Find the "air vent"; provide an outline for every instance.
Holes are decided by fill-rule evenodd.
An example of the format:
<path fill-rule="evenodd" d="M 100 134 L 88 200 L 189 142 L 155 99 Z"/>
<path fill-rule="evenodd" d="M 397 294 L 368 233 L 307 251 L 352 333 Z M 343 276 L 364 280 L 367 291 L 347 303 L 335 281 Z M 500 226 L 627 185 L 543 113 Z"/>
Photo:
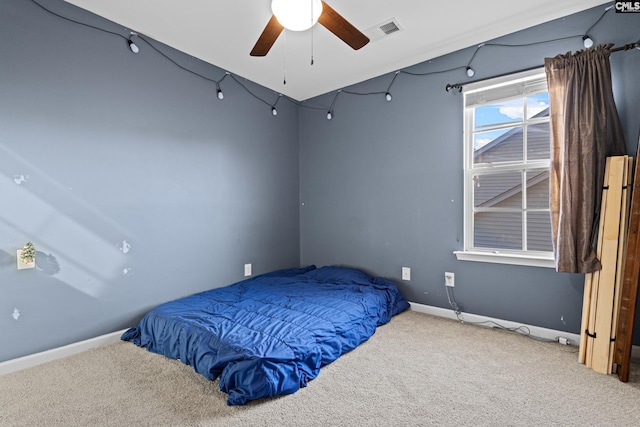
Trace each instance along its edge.
<path fill-rule="evenodd" d="M 396 23 L 392 21 L 382 25 L 379 27 L 382 32 L 384 32 L 385 35 L 389 35 L 395 32 L 400 30 L 400 29 L 396 24 Z"/>
<path fill-rule="evenodd" d="M 371 41 L 375 41 L 402 31 L 403 29 L 399 22 L 396 18 L 390 18 L 376 25 L 365 30 L 364 33 L 369 37 Z"/>

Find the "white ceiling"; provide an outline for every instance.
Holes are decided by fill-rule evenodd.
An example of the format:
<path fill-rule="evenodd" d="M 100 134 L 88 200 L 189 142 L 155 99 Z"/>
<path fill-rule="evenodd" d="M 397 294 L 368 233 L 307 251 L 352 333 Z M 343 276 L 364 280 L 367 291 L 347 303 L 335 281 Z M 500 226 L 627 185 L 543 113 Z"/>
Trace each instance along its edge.
<path fill-rule="evenodd" d="M 360 50 L 355 51 L 319 24 L 313 28 L 313 47 L 314 65 L 311 65 L 311 29 L 300 33 L 284 30 L 266 57 L 251 57 L 249 53 L 271 16 L 270 0 L 236 0 L 226 1 L 204 0 L 65 0 L 71 3 L 216 66 L 300 101 L 413 65 L 454 51 L 605 3 L 601 0 L 540 0 L 524 1 L 502 0 L 461 0 L 454 2 L 422 0 L 324 0 L 362 32 L 394 18 L 401 24 L 402 31 L 371 42 Z"/>

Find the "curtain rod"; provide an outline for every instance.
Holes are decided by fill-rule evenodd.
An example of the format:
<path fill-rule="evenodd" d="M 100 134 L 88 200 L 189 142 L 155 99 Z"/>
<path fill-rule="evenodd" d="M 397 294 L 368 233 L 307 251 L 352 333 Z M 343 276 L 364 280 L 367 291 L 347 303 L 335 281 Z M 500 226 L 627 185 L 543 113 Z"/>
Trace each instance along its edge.
<path fill-rule="evenodd" d="M 469 84 L 479 82 L 495 78 L 506 76 L 517 73 L 529 71 L 543 67 L 545 65 L 536 66 L 509 72 L 481 79 L 479 79 L 463 83 L 449 84 L 446 85 L 445 89 L 448 93 L 452 90 L 456 89 L 461 93 L 463 86 Z M 631 43 L 626 44 L 622 46 L 616 48 L 610 49 L 611 53 L 615 52 L 624 51 L 635 49 L 640 49 L 640 39 L 639 41 Z"/>

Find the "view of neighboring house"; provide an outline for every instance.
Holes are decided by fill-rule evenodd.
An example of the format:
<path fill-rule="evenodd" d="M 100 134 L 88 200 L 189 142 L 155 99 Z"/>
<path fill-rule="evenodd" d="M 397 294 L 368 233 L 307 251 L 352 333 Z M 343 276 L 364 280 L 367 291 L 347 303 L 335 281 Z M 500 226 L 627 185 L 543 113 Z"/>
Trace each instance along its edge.
<path fill-rule="evenodd" d="M 526 221 L 527 231 L 526 236 L 527 250 L 552 251 L 551 231 L 548 196 L 549 188 L 549 170 L 539 170 L 524 172 L 512 172 L 477 175 L 474 180 L 474 208 L 495 208 L 495 210 L 476 212 L 474 218 L 474 246 L 480 248 L 523 249 L 523 228 Z M 527 131 L 526 146 L 528 160 L 549 158 L 549 123 L 545 122 L 524 127 L 517 126 L 474 151 L 474 163 L 489 163 L 522 160 L 524 143 L 523 128 Z M 548 107 L 534 117 L 549 117 Z M 526 204 L 523 205 L 523 181 L 525 184 Z"/>

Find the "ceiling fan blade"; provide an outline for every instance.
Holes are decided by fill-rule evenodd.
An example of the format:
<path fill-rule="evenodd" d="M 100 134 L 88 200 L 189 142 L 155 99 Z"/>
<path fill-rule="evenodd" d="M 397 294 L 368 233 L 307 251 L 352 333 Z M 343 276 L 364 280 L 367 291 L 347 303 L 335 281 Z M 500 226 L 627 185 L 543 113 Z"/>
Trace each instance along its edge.
<path fill-rule="evenodd" d="M 277 39 L 284 28 L 278 21 L 274 15 L 270 19 L 255 45 L 250 53 L 251 56 L 265 56 L 269 51 Z"/>
<path fill-rule="evenodd" d="M 370 40 L 361 32 L 338 13 L 325 2 L 323 0 L 323 11 L 319 18 L 318 22 L 355 50 L 359 49 L 366 45 Z"/>

